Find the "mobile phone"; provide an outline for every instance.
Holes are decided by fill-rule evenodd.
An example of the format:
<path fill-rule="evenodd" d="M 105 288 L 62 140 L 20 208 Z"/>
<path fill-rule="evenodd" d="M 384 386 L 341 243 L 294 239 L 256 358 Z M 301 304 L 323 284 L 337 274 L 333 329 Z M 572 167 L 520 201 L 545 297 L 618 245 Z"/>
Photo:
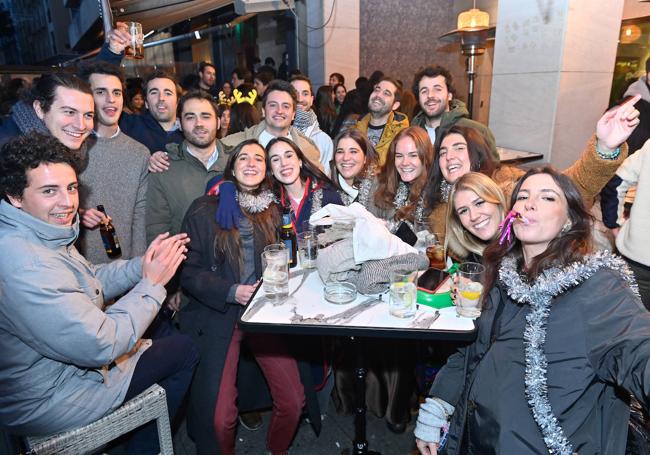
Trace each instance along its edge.
<path fill-rule="evenodd" d="M 419 289 L 431 292 L 435 292 L 440 285 L 449 277 L 449 273 L 445 271 L 437 269 L 430 268 L 422 274 L 418 279 L 418 287 Z"/>
<path fill-rule="evenodd" d="M 406 243 L 413 246 L 417 243 L 417 237 L 415 233 L 411 229 L 406 222 L 401 222 L 395 234 L 399 238 Z"/>

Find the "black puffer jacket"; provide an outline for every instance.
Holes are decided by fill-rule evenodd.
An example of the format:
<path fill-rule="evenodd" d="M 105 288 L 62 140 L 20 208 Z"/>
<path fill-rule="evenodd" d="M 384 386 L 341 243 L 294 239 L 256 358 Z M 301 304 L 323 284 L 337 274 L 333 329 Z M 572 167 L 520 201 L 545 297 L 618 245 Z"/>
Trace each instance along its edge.
<path fill-rule="evenodd" d="M 619 275 L 608 269 L 601 269 L 580 285 L 565 292 L 553 300 L 547 326 L 545 352 L 548 360 L 547 379 L 550 405 L 574 451 L 580 454 L 623 454 L 625 450 L 629 412 L 625 389 L 647 404 L 650 393 L 650 313 L 644 309 L 639 299 Z M 549 454 L 525 396 L 525 365 L 523 331 L 530 306 L 513 302 L 504 286 L 492 288 L 487 305 L 478 321 L 478 335 L 476 341 L 452 356 L 436 378 L 430 394 L 455 406 L 447 445 L 443 454 Z"/>

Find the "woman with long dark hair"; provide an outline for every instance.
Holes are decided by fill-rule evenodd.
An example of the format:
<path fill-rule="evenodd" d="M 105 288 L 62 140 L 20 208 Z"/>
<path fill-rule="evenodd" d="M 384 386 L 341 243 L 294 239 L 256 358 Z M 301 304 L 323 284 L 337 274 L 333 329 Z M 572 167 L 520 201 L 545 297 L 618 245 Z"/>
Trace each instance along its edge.
<path fill-rule="evenodd" d="M 372 196 L 371 192 L 373 181 L 378 170 L 378 156 L 366 135 L 356 129 L 348 129 L 337 136 L 334 141 L 334 158 L 331 162 L 331 171 L 332 181 L 340 188 L 340 192 L 343 203 L 347 206 L 354 202 L 358 202 L 366 208 Z"/>
<path fill-rule="evenodd" d="M 313 106 L 320 126 L 321 130 L 331 136 L 333 126 L 336 119 L 337 113 L 333 98 L 332 86 L 325 85 L 318 88 Z"/>
<path fill-rule="evenodd" d="M 268 164 L 267 169 L 269 176 L 273 178 L 273 186 L 282 206 L 290 209 L 294 228 L 298 233 L 302 231 L 304 222 L 309 220 L 311 215 L 327 204 L 343 205 L 341 198 L 328 177 L 309 160 L 305 156 L 298 146 L 288 138 L 279 137 L 271 140 L 266 146 Z"/>
<path fill-rule="evenodd" d="M 237 394 L 236 381 L 241 341 L 245 340 L 261 368 L 269 386 L 273 401 L 273 411 L 267 439 L 267 449 L 274 454 L 286 453 L 297 427 L 304 402 L 304 394 L 296 362 L 289 354 L 284 340 L 278 336 L 266 334 L 244 334 L 236 324 L 243 307 L 249 300 L 262 273 L 260 259 L 260 254 L 265 246 L 276 242 L 280 216 L 266 173 L 266 152 L 256 140 L 246 140 L 233 149 L 224 176 L 237 186 L 237 202 L 242 214 L 238 226 L 226 230 L 215 222 L 215 213 L 220 202 L 220 196 L 204 196 L 193 202 L 185 217 L 182 230 L 193 235 L 186 263 L 181 274 L 181 284 L 191 299 L 181 311 L 180 320 L 181 329 L 193 337 L 201 351 L 201 360 L 192 385 L 187 428 L 200 453 L 234 454 L 237 413 Z"/>
<path fill-rule="evenodd" d="M 451 186 L 462 176 L 469 172 L 480 172 L 492 178 L 499 186 L 508 198 L 517 180 L 525 171 L 513 166 L 499 164 L 492 158 L 486 139 L 478 130 L 470 127 L 453 126 L 441 138 L 440 147 L 429 176 L 425 198 L 431 211 L 429 219 L 431 232 L 444 232 L 448 207 L 448 199 Z M 577 186 L 586 203 L 589 207 L 596 196 L 613 175 L 626 156 L 628 148 L 625 142 L 638 123 L 639 113 L 629 101 L 605 113 L 597 123 L 596 134 L 590 140 L 577 162 L 562 172 L 569 176 Z"/>
<path fill-rule="evenodd" d="M 549 167 L 529 170 L 518 182 L 512 193 L 513 241 L 494 241 L 484 252 L 485 275 L 483 280 L 482 315 L 477 319 L 478 333 L 476 340 L 453 355 L 436 377 L 428 398 L 421 406 L 415 433 L 420 454 L 437 454 L 443 426 L 450 420 L 445 453 L 508 453 L 560 454 L 583 453 L 624 454 L 628 432 L 629 396 L 622 389 L 632 394 L 642 403 L 647 403 L 650 395 L 650 313 L 642 306 L 633 276 L 622 259 L 607 252 L 593 252 L 591 238 L 591 220 L 579 191 L 570 178 Z"/>

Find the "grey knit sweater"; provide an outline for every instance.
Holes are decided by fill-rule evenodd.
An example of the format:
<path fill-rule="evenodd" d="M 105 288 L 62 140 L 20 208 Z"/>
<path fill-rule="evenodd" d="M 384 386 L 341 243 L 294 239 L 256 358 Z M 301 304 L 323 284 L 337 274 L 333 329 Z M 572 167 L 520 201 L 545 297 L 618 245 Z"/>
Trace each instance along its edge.
<path fill-rule="evenodd" d="M 129 259 L 143 254 L 146 249 L 145 220 L 147 185 L 147 168 L 149 153 L 145 146 L 120 132 L 116 137 L 110 138 L 97 137 L 97 142 L 88 150 L 88 167 L 79 175 L 80 191 L 80 209 L 94 208 L 101 203 L 111 218 L 119 238 L 122 251 L 121 259 Z M 82 228 L 76 245 L 80 252 L 93 264 L 110 262 L 102 243 L 99 229 L 88 230 Z"/>

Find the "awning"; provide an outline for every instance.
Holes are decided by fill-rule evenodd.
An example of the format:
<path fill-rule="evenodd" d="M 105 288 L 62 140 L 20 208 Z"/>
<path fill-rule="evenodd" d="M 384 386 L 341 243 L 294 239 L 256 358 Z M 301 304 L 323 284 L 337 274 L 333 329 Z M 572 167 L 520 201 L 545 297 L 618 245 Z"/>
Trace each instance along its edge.
<path fill-rule="evenodd" d="M 142 23 L 144 33 L 154 30 L 158 30 L 175 24 L 187 19 L 201 15 L 233 3 L 233 0 L 111 0 L 110 3 L 114 21 L 136 21 Z"/>

